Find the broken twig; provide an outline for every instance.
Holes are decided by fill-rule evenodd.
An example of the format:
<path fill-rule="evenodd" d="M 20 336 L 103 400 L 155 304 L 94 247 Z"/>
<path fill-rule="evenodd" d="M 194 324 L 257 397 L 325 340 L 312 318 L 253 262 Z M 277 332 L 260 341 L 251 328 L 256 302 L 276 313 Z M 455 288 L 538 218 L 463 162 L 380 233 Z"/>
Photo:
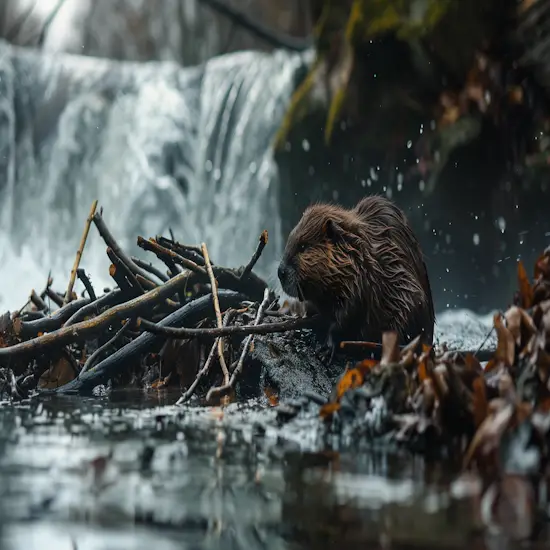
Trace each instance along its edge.
<path fill-rule="evenodd" d="M 206 267 L 207 272 L 210 279 L 212 291 L 215 314 L 218 328 L 222 328 L 223 324 L 219 304 L 217 290 L 217 283 L 212 268 L 207 248 L 205 243 L 201 243 L 201 248 Z M 224 384 L 228 384 L 229 380 L 229 373 L 223 353 L 223 337 L 217 338 L 217 348 L 220 365 L 224 378 Z"/>
<path fill-rule="evenodd" d="M 254 334 L 249 334 L 244 341 L 242 353 L 232 374 L 229 383 L 222 386 L 211 388 L 207 394 L 206 401 L 210 401 L 215 396 L 220 397 L 230 392 L 234 387 L 238 377 L 242 372 L 244 361 L 254 337 Z M 269 306 L 270 298 L 269 290 L 267 288 L 264 293 L 264 298 L 258 309 L 254 325 L 259 325 L 265 313 L 266 308 Z"/>
<path fill-rule="evenodd" d="M 73 288 L 76 278 L 77 272 L 86 242 L 93 217 L 97 208 L 98 200 L 95 200 L 92 204 L 89 215 L 86 221 L 79 248 L 77 251 L 75 261 L 72 269 L 66 294 L 64 300 L 64 304 L 69 303 L 72 299 L 72 294 Z"/>

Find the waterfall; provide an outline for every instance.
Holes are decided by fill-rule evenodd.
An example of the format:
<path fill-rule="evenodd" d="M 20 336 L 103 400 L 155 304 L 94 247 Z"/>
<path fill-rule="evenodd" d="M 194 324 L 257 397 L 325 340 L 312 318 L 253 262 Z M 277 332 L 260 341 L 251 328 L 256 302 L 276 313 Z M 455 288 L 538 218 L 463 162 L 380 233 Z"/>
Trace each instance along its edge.
<path fill-rule="evenodd" d="M 310 62 L 310 54 L 241 52 L 217 57 L 198 67 L 184 69 L 170 62 L 137 64 L 63 54 L 55 55 L 20 49 L 0 43 L 0 309 L 19 308 L 26 300 L 31 289 L 41 290 L 51 269 L 55 288 L 64 291 L 89 209 L 96 197 L 110 230 L 128 252 L 145 257 L 136 246 L 136 236 L 167 235 L 170 227 L 178 240 L 190 243 L 207 242 L 213 262 L 234 267 L 247 262 L 263 229 L 269 230 L 269 242 L 257 270 L 268 277 L 282 248 L 277 188 L 279 176 L 270 147 L 295 85 L 296 74 Z M 81 264 L 99 290 L 114 283 L 108 277 L 108 260 L 103 242 L 92 226 Z"/>

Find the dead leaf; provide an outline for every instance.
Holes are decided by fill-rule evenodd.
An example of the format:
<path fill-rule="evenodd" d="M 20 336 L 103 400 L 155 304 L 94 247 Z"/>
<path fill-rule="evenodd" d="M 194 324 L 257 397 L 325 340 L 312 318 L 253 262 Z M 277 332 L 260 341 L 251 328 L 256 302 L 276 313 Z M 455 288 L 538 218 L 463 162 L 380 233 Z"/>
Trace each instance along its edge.
<path fill-rule="evenodd" d="M 473 438 L 463 459 L 463 466 L 466 470 L 473 458 L 479 453 L 486 455 L 497 447 L 502 435 L 509 425 L 513 415 L 514 407 L 511 403 L 499 402 L 500 410 L 492 414 L 490 413 L 480 425 Z"/>
<path fill-rule="evenodd" d="M 473 409 L 474 423 L 477 430 L 487 416 L 488 410 L 487 390 L 485 381 L 482 376 L 478 376 L 473 383 Z"/>
<path fill-rule="evenodd" d="M 494 325 L 497 335 L 497 349 L 495 353 L 495 359 L 502 362 L 507 367 L 514 365 L 515 351 L 514 337 L 508 328 L 504 326 L 502 314 L 498 313 L 494 315 Z"/>
<path fill-rule="evenodd" d="M 333 403 L 328 403 L 323 405 L 320 410 L 320 414 L 321 418 L 326 419 L 333 415 L 334 413 L 340 409 L 340 403 L 335 402 Z"/>
<path fill-rule="evenodd" d="M 75 366 L 75 362 L 70 359 L 67 352 L 63 352 L 58 358 L 52 361 L 49 368 L 41 375 L 37 386 L 44 389 L 49 389 L 56 388 L 68 383 L 76 378 Z"/>
<path fill-rule="evenodd" d="M 279 403 L 278 395 L 276 391 L 273 388 L 269 387 L 265 387 L 264 390 L 264 394 L 268 400 L 271 406 L 277 406 Z"/>
<path fill-rule="evenodd" d="M 519 288 L 520 306 L 525 309 L 531 308 L 533 301 L 533 289 L 529 280 L 524 266 L 521 260 L 518 263 L 518 282 Z"/>
<path fill-rule="evenodd" d="M 155 380 L 151 385 L 152 389 L 161 389 L 167 387 L 172 375 L 171 371 L 166 377 Z"/>

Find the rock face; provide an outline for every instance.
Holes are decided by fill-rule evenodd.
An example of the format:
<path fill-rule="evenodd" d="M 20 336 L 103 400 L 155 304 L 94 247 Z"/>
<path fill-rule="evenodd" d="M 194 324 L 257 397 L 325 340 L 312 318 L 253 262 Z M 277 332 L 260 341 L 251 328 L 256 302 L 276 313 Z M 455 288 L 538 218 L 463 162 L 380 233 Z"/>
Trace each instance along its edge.
<path fill-rule="evenodd" d="M 49 55 L 15 48 L 0 42 L 0 191 L 2 199 L 0 218 L 0 271 L 2 308 L 21 306 L 32 287 L 42 287 L 50 268 L 56 280 L 68 278 L 83 225 L 92 201 L 97 198 L 104 209 L 104 217 L 114 235 L 129 252 L 137 253 L 136 234 L 166 234 L 171 227 L 178 239 L 188 242 L 207 242 L 213 262 L 231 266 L 247 262 L 263 229 L 268 229 L 270 241 L 257 269 L 267 274 L 282 248 L 277 187 L 278 171 L 269 146 L 286 108 L 292 90 L 306 63 L 303 56 L 284 53 L 267 54 L 248 52 L 219 57 L 193 69 L 183 69 L 172 63 L 133 64 L 66 55 Z M 102 240 L 92 231 L 81 263 L 96 284 L 108 283 L 108 265 Z"/>

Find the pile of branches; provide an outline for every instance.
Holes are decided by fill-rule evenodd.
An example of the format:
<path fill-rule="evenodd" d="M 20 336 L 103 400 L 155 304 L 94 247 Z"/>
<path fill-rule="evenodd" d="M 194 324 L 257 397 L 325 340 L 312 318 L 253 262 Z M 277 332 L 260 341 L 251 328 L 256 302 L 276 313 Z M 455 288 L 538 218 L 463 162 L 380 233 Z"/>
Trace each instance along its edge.
<path fill-rule="evenodd" d="M 497 348 L 483 367 L 476 354 L 434 349 L 416 339 L 403 349 L 399 347 L 396 333 L 388 332 L 383 335 L 381 360 L 362 360 L 347 368 L 338 381 L 329 400 L 317 404 L 312 410 L 325 422 L 326 432 L 348 442 L 371 442 L 380 439 L 426 455 L 461 459 L 464 475 L 475 473 L 481 485 L 480 494 L 486 521 L 512 530 L 512 534 L 521 538 L 532 536 L 541 520 L 547 523 L 547 492 L 550 482 L 550 246 L 535 263 L 533 281 L 529 279 L 522 263 L 518 264 L 519 289 L 510 308 L 493 316 L 493 328 L 497 335 Z M 296 417 L 312 411 L 311 400 L 301 410 L 299 402 L 285 407 L 280 415 L 281 421 L 290 422 Z"/>
<path fill-rule="evenodd" d="M 43 291 L 38 293 L 33 290 L 27 303 L 18 311 L 0 316 L 0 391 L 13 399 L 23 399 L 37 391 L 43 393 L 98 393 L 110 388 L 175 388 L 186 389 L 178 403 L 186 402 L 200 389 L 208 402 L 227 401 L 233 395 L 254 335 L 287 331 L 315 324 L 315 319 L 292 318 L 281 313 L 276 305 L 276 298 L 263 280 L 252 271 L 269 239 L 266 230 L 261 234 L 257 248 L 248 264 L 238 269 L 230 269 L 212 264 L 205 243 L 199 247 L 180 244 L 173 237 L 137 238 L 137 245 L 161 262 L 158 266 L 130 256 L 120 247 L 108 228 L 95 201 L 87 220 L 66 293 L 55 292 L 50 276 Z M 106 243 L 110 262 L 109 275 L 117 285 L 98 296 L 84 270 L 78 267 L 92 223 Z M 79 299 L 73 290 L 77 277 L 86 289 Z M 274 322 L 261 322 L 274 317 Z"/>

